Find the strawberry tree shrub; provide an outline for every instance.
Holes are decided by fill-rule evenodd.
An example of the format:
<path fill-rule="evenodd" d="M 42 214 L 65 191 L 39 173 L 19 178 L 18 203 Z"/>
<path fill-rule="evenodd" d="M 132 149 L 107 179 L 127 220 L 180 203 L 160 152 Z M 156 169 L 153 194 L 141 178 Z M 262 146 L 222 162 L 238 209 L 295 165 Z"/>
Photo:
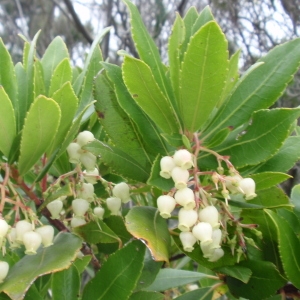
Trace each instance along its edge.
<path fill-rule="evenodd" d="M 184 17 L 176 16 L 168 42 L 168 64 L 163 63 L 154 42 L 145 28 L 137 9 L 129 0 L 124 0 L 131 15 L 131 32 L 139 59 L 122 50 L 123 62 L 120 67 L 103 60 L 99 43 L 109 28 L 104 29 L 95 39 L 82 69 L 72 67 L 66 46 L 60 36 L 54 39 L 40 58 L 35 51 L 39 32 L 31 42 L 24 40 L 23 61 L 14 65 L 2 41 L 0 45 L 1 64 L 0 73 L 0 155 L 0 245 L 0 299 L 60 299 L 62 294 L 69 299 L 179 299 L 258 299 L 297 298 L 300 287 L 299 186 L 295 186 L 289 198 L 277 185 L 291 177 L 286 173 L 299 158 L 300 138 L 296 121 L 300 114 L 300 108 L 270 108 L 282 94 L 300 65 L 300 40 L 296 39 L 277 46 L 240 76 L 238 68 L 240 50 L 229 56 L 227 39 L 207 6 L 201 13 L 191 6 Z"/>

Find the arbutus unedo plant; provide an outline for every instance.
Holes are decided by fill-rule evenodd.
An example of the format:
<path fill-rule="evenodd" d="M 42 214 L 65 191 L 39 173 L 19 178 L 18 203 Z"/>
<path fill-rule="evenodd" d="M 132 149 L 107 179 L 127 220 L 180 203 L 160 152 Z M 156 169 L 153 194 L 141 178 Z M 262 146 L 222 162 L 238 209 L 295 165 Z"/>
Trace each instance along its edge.
<path fill-rule="evenodd" d="M 300 138 L 296 121 L 300 114 L 300 108 L 270 108 L 282 94 L 300 65 L 300 40 L 296 39 L 277 46 L 240 76 L 238 68 L 239 51 L 229 56 L 227 39 L 207 6 L 200 14 L 192 6 L 183 18 L 177 15 L 170 33 L 168 48 L 168 64 L 163 63 L 156 46 L 146 29 L 136 7 L 128 0 L 124 0 L 131 15 L 131 32 L 139 59 L 122 50 L 123 64 L 119 66 L 103 61 L 99 43 L 109 28 L 105 29 L 96 37 L 82 68 L 72 67 L 66 46 L 60 37 L 55 38 L 41 58 L 35 52 L 38 33 L 31 42 L 25 40 L 23 60 L 15 65 L 1 40 L 0 97 L 0 169 L 1 214 L 0 223 L 0 296 L 4 299 L 59 299 L 64 294 L 69 299 L 177 299 L 270 299 L 298 297 L 300 255 L 299 186 L 294 186 L 290 198 L 277 186 L 291 176 L 285 174 L 299 158 Z"/>

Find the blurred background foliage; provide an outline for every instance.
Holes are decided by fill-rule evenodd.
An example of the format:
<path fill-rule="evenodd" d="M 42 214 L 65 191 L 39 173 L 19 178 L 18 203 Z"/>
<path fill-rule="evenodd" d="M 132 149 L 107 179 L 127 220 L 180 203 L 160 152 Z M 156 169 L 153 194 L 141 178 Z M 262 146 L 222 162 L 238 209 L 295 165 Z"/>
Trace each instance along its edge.
<path fill-rule="evenodd" d="M 15 62 L 21 60 L 23 42 L 19 34 L 30 40 L 38 30 L 42 30 L 37 46 L 37 53 L 42 55 L 50 41 L 59 34 L 64 40 L 68 48 L 73 64 L 81 66 L 87 51 L 95 36 L 100 29 L 107 26 L 112 26 L 112 30 L 102 42 L 103 57 L 113 63 L 121 64 L 121 57 L 117 55 L 117 50 L 123 49 L 135 56 L 137 56 L 133 42 L 130 36 L 129 23 L 129 13 L 122 0 L 0 0 L 0 35 L 7 46 Z M 163 61 L 167 64 L 167 45 L 172 25 L 177 11 L 182 17 L 191 6 L 195 6 L 199 12 L 208 4 L 217 20 L 229 41 L 230 55 L 241 48 L 240 65 L 241 73 L 276 45 L 300 36 L 300 0 L 131 0 L 137 6 L 148 29 L 156 43 L 161 54 Z M 298 73 L 290 84 L 285 93 L 275 105 L 279 107 L 295 107 L 300 105 L 300 73 Z M 297 167 L 290 171 L 297 182 Z M 288 185 L 285 190 L 290 191 Z"/>

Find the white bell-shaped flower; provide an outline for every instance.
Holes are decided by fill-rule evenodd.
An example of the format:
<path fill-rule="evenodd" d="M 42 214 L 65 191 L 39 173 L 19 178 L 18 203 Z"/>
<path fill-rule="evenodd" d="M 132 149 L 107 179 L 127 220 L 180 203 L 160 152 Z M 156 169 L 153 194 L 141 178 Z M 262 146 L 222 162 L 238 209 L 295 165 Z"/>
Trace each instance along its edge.
<path fill-rule="evenodd" d="M 167 179 L 171 178 L 171 173 L 175 166 L 176 166 L 174 161 L 172 157 L 170 156 L 164 156 L 160 161 L 160 166 L 161 170 L 160 172 L 160 176 Z"/>
<path fill-rule="evenodd" d="M 32 224 L 29 222 L 25 220 L 21 220 L 17 222 L 15 226 L 16 230 L 16 241 L 19 243 L 23 243 L 23 235 L 27 232 L 29 232 L 33 230 Z"/>
<path fill-rule="evenodd" d="M 176 205 L 176 202 L 174 198 L 168 195 L 161 195 L 163 196 L 159 196 L 157 200 L 157 205 L 159 212 L 160 210 L 160 215 L 164 218 L 169 218 L 171 217 L 171 213 L 174 209 Z"/>
<path fill-rule="evenodd" d="M 80 161 L 83 165 L 87 171 L 93 171 L 95 169 L 96 163 L 96 156 L 89 152 L 85 152 L 80 155 Z"/>
<path fill-rule="evenodd" d="M 106 203 L 108 208 L 111 212 L 111 215 L 120 215 L 120 210 L 122 202 L 120 198 L 115 197 L 111 197 L 106 199 Z"/>
<path fill-rule="evenodd" d="M 70 224 L 72 228 L 80 226 L 86 224 L 86 223 L 85 219 L 84 219 L 80 217 L 73 217 L 71 220 Z"/>
<path fill-rule="evenodd" d="M 203 257 L 205 258 L 209 258 L 212 254 L 212 248 L 211 250 L 212 241 L 206 241 L 204 242 L 200 242 L 200 247 L 203 253 Z"/>
<path fill-rule="evenodd" d="M 220 246 L 222 238 L 222 231 L 219 229 L 213 229 L 212 236 L 212 240 L 211 249 L 214 249 L 222 247 Z"/>
<path fill-rule="evenodd" d="M 210 223 L 213 228 L 219 228 L 220 224 L 218 221 L 219 221 L 219 215 L 218 211 L 215 206 L 207 206 L 199 211 L 199 219 L 201 222 L 205 222 Z"/>
<path fill-rule="evenodd" d="M 215 248 L 217 249 L 213 249 L 211 253 L 211 255 L 208 260 L 208 261 L 213 262 L 217 261 L 218 260 L 222 257 L 224 256 L 224 250 L 221 248 Z"/>
<path fill-rule="evenodd" d="M 192 252 L 194 249 L 194 247 L 193 247 L 197 240 L 196 239 L 192 233 L 188 231 L 189 232 L 181 232 L 179 236 L 180 239 L 183 246 L 183 249 L 187 252 Z"/>
<path fill-rule="evenodd" d="M 187 150 L 185 149 L 181 149 L 177 151 L 176 151 L 173 157 L 175 164 L 180 167 L 184 169 L 189 169 L 194 166 L 193 162 L 193 158 L 191 153 Z"/>
<path fill-rule="evenodd" d="M 94 199 L 94 185 L 90 183 L 82 183 L 81 187 L 80 188 L 77 192 L 77 196 L 80 198 L 84 199 L 90 202 L 92 202 Z"/>
<path fill-rule="evenodd" d="M 60 211 L 61 213 L 63 206 L 63 202 L 59 199 L 57 199 L 47 204 L 47 208 L 51 214 L 51 218 L 54 219 L 59 219 L 60 215 Z"/>
<path fill-rule="evenodd" d="M 255 186 L 256 188 L 255 181 L 251 178 L 243 178 L 239 183 L 239 187 L 241 188 L 245 195 L 245 199 L 248 200 L 250 200 L 256 197 L 258 195 L 255 192 Z"/>
<path fill-rule="evenodd" d="M 83 217 L 89 208 L 89 202 L 87 200 L 78 198 L 79 199 L 74 199 L 72 202 L 72 208 L 74 213 L 76 217 Z"/>
<path fill-rule="evenodd" d="M 174 197 L 177 203 L 182 206 L 186 209 L 192 209 L 196 206 L 194 193 L 192 189 L 186 187 L 186 188 L 181 189 L 176 191 L 175 197 Z"/>
<path fill-rule="evenodd" d="M 0 245 L 1 247 L 4 238 L 7 234 L 10 226 L 7 223 L 4 219 L 0 219 Z"/>
<path fill-rule="evenodd" d="M 201 242 L 212 242 L 212 232 L 213 230 L 211 224 L 206 222 L 200 222 L 194 226 L 192 230 L 193 235 L 197 238 L 196 239 L 200 241 Z"/>
<path fill-rule="evenodd" d="M 181 231 L 186 232 L 190 230 L 190 226 L 191 227 L 197 222 L 198 216 L 197 212 L 194 210 L 187 210 L 183 208 L 181 208 L 178 213 L 178 227 Z"/>
<path fill-rule="evenodd" d="M 95 140 L 94 134 L 89 131 L 82 131 L 84 132 L 80 132 L 77 137 L 76 141 L 81 147 L 85 145 L 94 140 Z"/>
<path fill-rule="evenodd" d="M 8 233 L 7 236 L 8 242 L 9 240 L 10 248 L 12 249 L 16 249 L 20 247 L 20 244 L 16 241 L 17 237 L 17 233 L 16 228 L 11 228 Z"/>
<path fill-rule="evenodd" d="M 130 190 L 129 185 L 124 182 L 122 182 L 115 185 L 112 190 L 113 196 L 120 198 L 123 203 L 126 203 L 130 201 Z"/>
<path fill-rule="evenodd" d="M 70 163 L 74 163 L 76 164 L 80 162 L 81 148 L 81 146 L 77 143 L 70 143 L 67 148 L 67 152 L 69 157 L 69 161 Z"/>
<path fill-rule="evenodd" d="M 175 182 L 175 187 L 178 189 L 182 189 L 187 187 L 187 183 L 189 179 L 189 174 L 188 170 L 184 169 L 183 169 L 180 167 L 175 167 L 172 171 L 171 173 L 173 181 Z"/>
<path fill-rule="evenodd" d="M 6 277 L 8 273 L 9 269 L 9 264 L 5 261 L 0 261 L 0 283 L 2 283 Z"/>
<path fill-rule="evenodd" d="M 35 231 L 40 235 L 42 239 L 42 243 L 44 247 L 45 248 L 50 246 L 53 245 L 54 232 L 54 228 L 50 225 L 45 225 L 43 226 L 35 229 Z"/>
<path fill-rule="evenodd" d="M 98 206 L 97 208 L 96 206 L 93 210 L 94 215 L 95 215 L 101 220 L 103 220 L 103 218 L 105 211 L 103 207 Z"/>
<path fill-rule="evenodd" d="M 23 234 L 23 242 L 26 249 L 25 253 L 29 255 L 33 255 L 37 253 L 36 251 L 40 246 L 42 242 L 42 238 L 41 235 L 34 231 L 30 231 Z"/>
<path fill-rule="evenodd" d="M 242 177 L 241 176 L 237 174 L 238 175 L 229 176 L 225 176 L 225 185 L 228 190 L 229 190 L 231 194 L 236 194 L 241 193 L 241 190 L 239 186 L 240 182 L 242 179 Z"/>
<path fill-rule="evenodd" d="M 95 169 L 88 171 L 90 170 L 84 170 L 83 173 L 84 178 L 86 181 L 87 182 L 92 184 L 96 184 L 99 177 L 99 172 L 97 168 L 93 168 Z"/>

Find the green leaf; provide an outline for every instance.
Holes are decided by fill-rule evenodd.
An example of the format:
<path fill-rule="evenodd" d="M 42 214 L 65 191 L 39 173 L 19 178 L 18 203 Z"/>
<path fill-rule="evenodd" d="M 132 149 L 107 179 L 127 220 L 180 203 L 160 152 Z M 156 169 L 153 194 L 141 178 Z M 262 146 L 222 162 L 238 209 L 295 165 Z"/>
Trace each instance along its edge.
<path fill-rule="evenodd" d="M 173 135 L 162 133 L 161 136 L 166 140 L 168 144 L 173 146 L 177 148 L 178 147 L 182 147 L 183 145 L 183 136 L 181 134 L 177 133 L 171 134 Z"/>
<path fill-rule="evenodd" d="M 89 151 L 97 156 L 100 155 L 102 161 L 110 167 L 115 173 L 128 178 L 141 182 L 146 182 L 149 176 L 148 170 L 145 170 L 137 161 L 127 154 L 121 150 L 115 147 L 106 145 L 101 142 L 96 140 L 88 144 L 84 149 Z"/>
<path fill-rule="evenodd" d="M 99 120 L 105 131 L 108 135 L 114 145 L 122 145 L 122 150 L 139 162 L 141 166 L 149 167 L 152 161 L 147 152 L 143 143 L 143 139 L 137 130 L 133 122 L 118 104 L 114 90 L 109 81 L 102 73 L 95 79 L 95 98 L 97 101 L 95 104 L 95 108 L 99 117 Z"/>
<path fill-rule="evenodd" d="M 165 143 L 160 133 L 155 124 L 151 120 L 137 104 L 133 99 L 129 93 L 124 83 L 122 76 L 122 71 L 120 67 L 110 64 L 106 63 L 102 63 L 105 69 L 110 80 L 113 82 L 118 102 L 121 107 L 134 122 L 138 128 L 139 131 L 147 148 L 148 152 L 157 155 L 158 152 L 164 155 L 168 153 L 168 148 Z"/>
<path fill-rule="evenodd" d="M 78 112 L 80 112 L 89 104 L 94 100 L 93 97 L 93 85 L 95 76 L 97 75 L 102 68 L 101 62 L 102 60 L 102 54 L 99 45 L 98 46 L 94 48 L 85 74 L 85 78 L 83 84 L 79 99 L 79 105 Z"/>
<path fill-rule="evenodd" d="M 186 31 L 185 38 L 182 44 L 181 51 L 181 61 L 183 60 L 183 56 L 184 56 L 189 42 L 192 35 L 192 31 L 193 27 L 199 16 L 197 11 L 195 7 L 193 6 L 191 6 L 188 10 L 183 20 L 184 20 L 185 30 Z"/>
<path fill-rule="evenodd" d="M 265 189 L 269 188 L 286 180 L 292 177 L 292 176 L 289 175 L 284 173 L 276 172 L 262 172 L 264 173 L 260 173 L 249 176 L 255 181 L 256 185 L 256 191 Z"/>
<path fill-rule="evenodd" d="M 206 132 L 209 135 L 213 134 L 223 128 L 229 126 L 237 127 L 249 120 L 253 112 L 262 109 L 267 108 L 273 104 L 280 96 L 286 87 L 287 83 L 291 81 L 293 75 L 298 69 L 300 61 L 300 39 L 295 39 L 274 48 L 264 57 L 258 61 L 262 65 L 256 66 L 252 66 L 240 79 L 237 83 L 229 98 L 225 101 L 212 121 Z"/>
<path fill-rule="evenodd" d="M 154 260 L 153 259 L 149 250 L 150 249 L 146 249 L 146 251 L 144 259 L 144 266 L 140 277 L 138 281 L 136 286 L 135 291 L 141 290 L 147 288 L 155 279 L 162 265 L 162 262 L 158 262 Z"/>
<path fill-rule="evenodd" d="M 200 13 L 198 17 L 192 27 L 191 34 L 192 35 L 193 35 L 203 26 L 209 22 L 214 20 L 214 19 L 213 15 L 209 6 L 207 5 Z"/>
<path fill-rule="evenodd" d="M 231 129 L 229 128 L 224 128 L 218 132 L 213 136 L 208 137 L 203 144 L 208 148 L 210 148 L 215 147 L 219 145 L 223 142 L 224 142 L 231 132 Z"/>
<path fill-rule="evenodd" d="M 8 96 L 3 87 L 3 86 L 0 85 L 0 101 L 1 105 L 0 114 L 0 151 L 7 157 L 8 157 L 14 140 L 16 136 L 16 123 L 14 111 L 12 104 Z"/>
<path fill-rule="evenodd" d="M 136 283 L 140 275 L 143 265 L 143 261 L 145 250 L 145 246 L 139 241 L 133 241 L 111 255 L 103 265 L 94 278 L 89 281 L 83 292 L 82 300 L 117 299 L 128 299 L 133 290 Z"/>
<path fill-rule="evenodd" d="M 55 101 L 44 96 L 39 96 L 32 104 L 26 118 L 24 125 L 21 142 L 19 161 L 19 171 L 21 176 L 28 172 L 32 166 L 36 163 L 49 146 L 55 136 L 60 120 L 60 111 L 59 107 Z"/>
<path fill-rule="evenodd" d="M 25 256 L 14 265 L 10 270 L 5 282 L 0 285 L 0 291 L 3 291 L 7 294 L 14 300 L 19 300 L 23 298 L 24 294 L 37 277 L 46 274 L 63 270 L 69 267 L 72 260 L 74 260 L 81 247 L 82 243 L 81 239 L 70 233 L 64 233 L 60 232 L 56 237 L 52 246 L 45 248 L 40 248 L 37 252 L 37 254 L 32 256 L 28 255 Z M 66 246 L 67 244 L 68 251 L 66 251 Z"/>
<path fill-rule="evenodd" d="M 300 159 L 300 136 L 291 136 L 286 139 L 284 143 L 277 153 L 268 160 L 259 165 L 255 170 L 255 172 L 259 172 L 258 173 L 267 171 L 280 172 L 286 172 L 290 169 L 292 168 L 296 161 Z"/>
<path fill-rule="evenodd" d="M 228 61 L 227 40 L 216 22 L 212 21 L 205 25 L 193 36 L 192 36 L 183 60 L 180 84 L 181 92 L 181 96 L 178 105 L 183 121 L 184 127 L 191 132 L 197 131 L 206 122 L 214 108 L 220 100 L 224 88 L 224 84 L 227 77 L 228 69 Z"/>
<path fill-rule="evenodd" d="M 12 103 L 12 104 L 16 111 L 16 117 L 17 119 L 18 99 L 18 90 L 17 85 L 16 76 L 12 59 L 9 52 L 5 46 L 2 39 L 0 37 L 0 67 L 1 65 L 0 72 L 0 84 L 4 89 Z"/>
<path fill-rule="evenodd" d="M 266 210 L 267 215 L 274 224 L 277 230 L 278 241 L 278 245 L 284 270 L 287 277 L 290 282 L 299 289 L 300 287 L 300 279 L 299 275 L 300 265 L 300 259 L 299 255 L 300 249 L 300 242 L 293 229 L 286 220 L 278 215 L 272 211 Z"/>
<path fill-rule="evenodd" d="M 185 37 L 185 26 L 183 20 L 178 13 L 177 15 L 176 13 L 176 18 L 173 25 L 172 30 L 172 32 L 169 39 L 168 48 L 169 65 L 170 77 L 175 96 L 177 100 L 177 102 L 180 98 L 180 83 L 179 85 L 180 75 L 179 77 L 181 66 L 180 53 L 180 49 Z"/>
<path fill-rule="evenodd" d="M 43 67 L 46 91 L 48 92 L 49 88 L 50 88 L 51 80 L 52 76 L 56 73 L 55 70 L 60 63 L 65 59 L 69 60 L 69 55 L 68 50 L 63 40 L 60 36 L 56 36 L 58 37 L 54 38 L 47 48 L 41 60 L 41 63 Z"/>
<path fill-rule="evenodd" d="M 292 123 L 300 114 L 300 109 L 292 109 L 280 108 L 282 109 L 262 110 L 258 111 L 253 114 L 252 124 L 249 125 L 246 129 L 246 133 L 243 133 L 242 136 L 233 142 L 226 143 L 226 141 L 215 149 L 218 153 L 231 156 L 231 161 L 235 167 L 242 167 L 248 165 L 254 165 L 266 160 L 274 155 L 282 145 L 284 141 L 289 135 L 289 130 Z M 264 152 L 260 150 L 264 148 Z"/>
<path fill-rule="evenodd" d="M 286 281 L 280 274 L 276 268 L 272 263 L 265 261 L 258 261 L 251 260 L 247 261 L 240 262 L 240 266 L 245 267 L 250 269 L 253 273 L 248 283 L 246 284 L 239 280 L 235 278 L 229 276 L 225 279 L 231 293 L 236 297 L 243 297 L 249 299 L 264 299 L 276 293 L 278 289 L 284 285 Z"/>
<path fill-rule="evenodd" d="M 143 241 L 147 246 L 150 251 L 153 258 L 157 261 L 164 261 L 168 262 L 169 258 L 170 237 L 167 224 L 165 220 L 159 215 L 159 211 L 153 207 L 140 207 L 136 206 L 136 207 L 131 208 L 125 218 L 125 224 L 127 229 L 134 237 Z"/>
<path fill-rule="evenodd" d="M 46 95 L 45 88 L 44 79 L 43 68 L 40 61 L 36 59 L 34 62 L 34 94 L 36 97 L 40 95 Z"/>
<path fill-rule="evenodd" d="M 201 279 L 206 277 L 210 277 L 211 276 L 204 273 L 195 272 L 183 270 L 164 268 L 166 269 L 161 269 L 157 276 L 155 280 L 150 286 L 146 288 L 146 290 L 151 291 L 164 291 L 168 289 L 177 287 L 195 282 Z"/>
<path fill-rule="evenodd" d="M 281 218 L 285 219 L 293 230 L 297 237 L 299 237 L 300 235 L 300 220 L 297 214 L 293 211 L 287 209 L 281 208 L 279 209 L 277 209 L 277 213 Z"/>
<path fill-rule="evenodd" d="M 72 124 L 77 108 L 78 104 L 78 100 L 73 90 L 70 82 L 66 82 L 65 84 L 52 95 L 52 99 L 59 105 L 61 112 L 61 121 L 57 132 L 50 149 L 48 149 L 48 152 L 51 153 L 58 147 L 62 144 Z"/>
<path fill-rule="evenodd" d="M 103 243 L 110 243 L 121 242 L 119 238 L 103 221 L 99 220 L 98 219 L 96 223 L 95 221 L 90 221 L 89 223 L 73 228 L 73 232 L 80 236 L 87 242 L 92 244 Z"/>
<path fill-rule="evenodd" d="M 121 239 L 123 244 L 127 243 L 132 237 L 132 236 L 127 230 L 124 223 L 124 219 L 120 216 L 116 216 L 112 215 L 107 218 L 105 218 L 103 222 L 117 235 L 119 239 Z"/>
<path fill-rule="evenodd" d="M 100 59 L 99 54 L 99 44 L 105 35 L 109 32 L 111 28 L 110 27 L 106 27 L 101 31 L 99 33 L 95 38 L 92 44 L 87 57 L 82 71 L 77 77 L 74 83 L 73 87 L 76 95 L 79 96 L 82 87 L 86 76 L 88 72 L 90 64 L 93 61 L 93 63 L 98 63 L 94 61 L 92 59 L 98 56 Z M 97 55 L 94 56 L 94 51 L 97 51 Z M 102 56 L 100 60 L 102 61 Z"/>
<path fill-rule="evenodd" d="M 214 270 L 218 273 L 224 274 L 237 279 L 245 283 L 249 283 L 248 282 L 251 277 L 252 273 L 251 269 L 237 265 L 233 265 L 235 266 L 226 267 L 222 267 Z"/>
<path fill-rule="evenodd" d="M 170 191 L 173 187 L 174 189 L 174 180 L 173 182 L 172 178 L 168 179 L 166 179 L 160 176 L 160 163 L 161 157 L 162 156 L 158 155 L 153 163 L 150 176 L 146 183 L 149 185 L 154 186 L 164 191 Z"/>
<path fill-rule="evenodd" d="M 290 202 L 289 199 L 282 189 L 278 187 L 274 186 L 269 188 L 257 191 L 257 197 L 251 200 L 248 200 L 247 203 L 252 204 L 256 204 L 271 208 L 272 206 L 274 207 L 284 205 L 290 206 Z"/>
<path fill-rule="evenodd" d="M 125 56 L 122 68 L 124 82 L 131 95 L 136 102 L 160 128 L 167 133 L 179 132 L 179 125 L 175 114 L 170 102 L 165 96 L 159 87 L 155 79 L 149 66 L 142 61 L 134 58 L 126 57 Z"/>
<path fill-rule="evenodd" d="M 291 194 L 291 201 L 294 205 L 295 206 L 295 210 L 300 211 L 300 184 L 295 185 L 292 189 Z"/>
<path fill-rule="evenodd" d="M 134 293 L 130 296 L 129 300 L 146 300 L 144 299 L 151 300 L 164 300 L 164 295 L 160 293 L 153 292 L 147 291 L 139 291 Z"/>
<path fill-rule="evenodd" d="M 79 258 L 79 257 L 75 260 L 73 265 L 76 267 L 80 275 L 81 274 L 82 274 L 90 262 L 92 258 L 92 255 L 84 255 L 83 257 Z"/>
<path fill-rule="evenodd" d="M 72 69 L 70 65 L 70 61 L 69 58 L 65 58 L 59 63 L 53 71 L 53 73 L 51 77 L 50 86 L 48 95 L 51 97 L 58 90 L 62 88 L 65 84 L 65 83 L 69 81 L 72 82 Z"/>
<path fill-rule="evenodd" d="M 171 84 L 165 74 L 165 67 L 161 61 L 159 52 L 157 47 L 155 43 L 148 32 L 138 11 L 135 5 L 131 1 L 127 0 L 123 0 L 129 9 L 131 16 L 131 31 L 134 42 L 140 58 L 148 65 L 150 70 L 152 70 L 155 81 L 161 91 L 168 100 L 174 107 L 176 103 L 175 103 L 172 89 L 171 88 Z"/>
<path fill-rule="evenodd" d="M 197 299 L 198 300 L 209 300 L 214 299 L 214 289 L 211 287 L 206 287 L 202 288 L 188 292 L 180 296 L 175 298 L 175 299 L 180 300 L 193 300 Z"/>
<path fill-rule="evenodd" d="M 239 78 L 239 60 L 241 51 L 239 50 L 232 55 L 229 61 L 229 68 L 226 80 L 225 88 L 223 90 L 222 96 L 217 106 L 220 107 L 221 105 L 228 96 L 232 90 Z"/>
<path fill-rule="evenodd" d="M 52 299 L 55 300 L 62 300 L 77 299 L 79 294 L 80 284 L 80 278 L 79 273 L 77 269 L 74 265 L 71 265 L 68 269 L 58 272 L 54 273 L 52 277 L 52 287 L 51 285 Z"/>

